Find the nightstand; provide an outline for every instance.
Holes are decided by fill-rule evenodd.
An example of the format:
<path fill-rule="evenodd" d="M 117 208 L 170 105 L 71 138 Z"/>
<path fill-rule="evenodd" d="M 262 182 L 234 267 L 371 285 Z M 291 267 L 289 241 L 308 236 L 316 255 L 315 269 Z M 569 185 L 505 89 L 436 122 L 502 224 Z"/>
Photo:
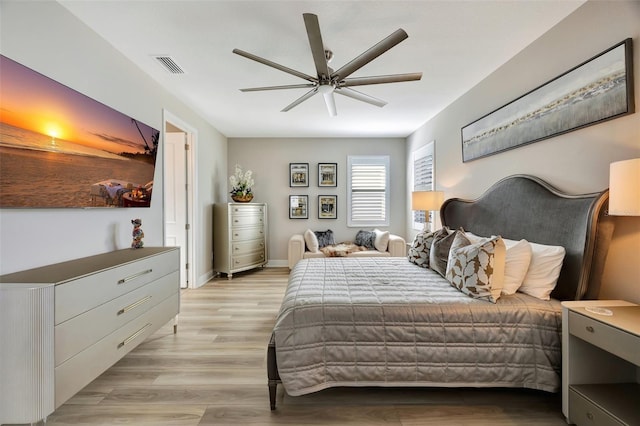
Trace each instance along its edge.
<path fill-rule="evenodd" d="M 612 301 L 599 300 L 595 301 L 577 301 L 563 302 L 562 345 L 562 388 L 563 412 L 569 424 L 601 426 L 618 425 L 640 425 L 640 306 L 628 302 L 616 300 Z"/>

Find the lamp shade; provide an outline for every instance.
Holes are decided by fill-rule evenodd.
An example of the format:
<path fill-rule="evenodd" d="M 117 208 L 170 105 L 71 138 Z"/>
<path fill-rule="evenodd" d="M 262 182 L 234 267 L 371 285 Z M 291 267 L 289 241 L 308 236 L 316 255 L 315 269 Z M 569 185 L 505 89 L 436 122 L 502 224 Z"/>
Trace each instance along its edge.
<path fill-rule="evenodd" d="M 435 210 L 439 210 L 444 200 L 444 192 L 440 191 L 416 191 L 412 193 L 412 210 L 430 211 Z"/>
<path fill-rule="evenodd" d="M 609 201 L 609 214 L 621 216 L 640 216 L 640 158 L 616 162 L 610 164 Z"/>

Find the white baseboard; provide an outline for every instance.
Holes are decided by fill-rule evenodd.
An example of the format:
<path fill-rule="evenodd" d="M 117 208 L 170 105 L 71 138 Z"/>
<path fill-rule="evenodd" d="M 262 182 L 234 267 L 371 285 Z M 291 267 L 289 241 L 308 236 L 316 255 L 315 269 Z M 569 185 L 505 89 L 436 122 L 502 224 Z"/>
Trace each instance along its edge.
<path fill-rule="evenodd" d="M 214 277 L 214 274 L 213 270 L 209 270 L 198 278 L 193 288 L 198 288 L 202 286 L 208 282 Z"/>

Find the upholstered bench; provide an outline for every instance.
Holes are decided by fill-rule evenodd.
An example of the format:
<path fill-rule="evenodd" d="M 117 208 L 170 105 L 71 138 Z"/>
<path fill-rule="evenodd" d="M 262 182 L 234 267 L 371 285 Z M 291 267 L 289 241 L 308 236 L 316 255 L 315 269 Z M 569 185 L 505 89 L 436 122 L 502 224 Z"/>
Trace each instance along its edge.
<path fill-rule="evenodd" d="M 389 234 L 388 241 L 385 251 L 380 251 L 374 248 L 364 249 L 361 247 L 355 251 L 350 251 L 340 257 L 405 257 L 407 248 L 404 238 L 393 234 Z M 321 250 L 310 251 L 305 241 L 305 236 L 302 234 L 295 234 L 289 238 L 288 247 L 288 265 L 291 270 L 299 260 L 309 258 L 322 258 L 328 256 Z M 338 244 L 340 247 L 342 244 Z"/>

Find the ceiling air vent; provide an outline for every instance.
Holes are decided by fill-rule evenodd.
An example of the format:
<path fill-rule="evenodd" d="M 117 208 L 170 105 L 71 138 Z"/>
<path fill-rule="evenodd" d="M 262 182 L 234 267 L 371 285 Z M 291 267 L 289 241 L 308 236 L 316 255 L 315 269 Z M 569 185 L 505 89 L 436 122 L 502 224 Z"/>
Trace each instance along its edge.
<path fill-rule="evenodd" d="M 183 74 L 186 72 L 169 56 L 154 56 L 157 61 L 171 74 Z"/>

